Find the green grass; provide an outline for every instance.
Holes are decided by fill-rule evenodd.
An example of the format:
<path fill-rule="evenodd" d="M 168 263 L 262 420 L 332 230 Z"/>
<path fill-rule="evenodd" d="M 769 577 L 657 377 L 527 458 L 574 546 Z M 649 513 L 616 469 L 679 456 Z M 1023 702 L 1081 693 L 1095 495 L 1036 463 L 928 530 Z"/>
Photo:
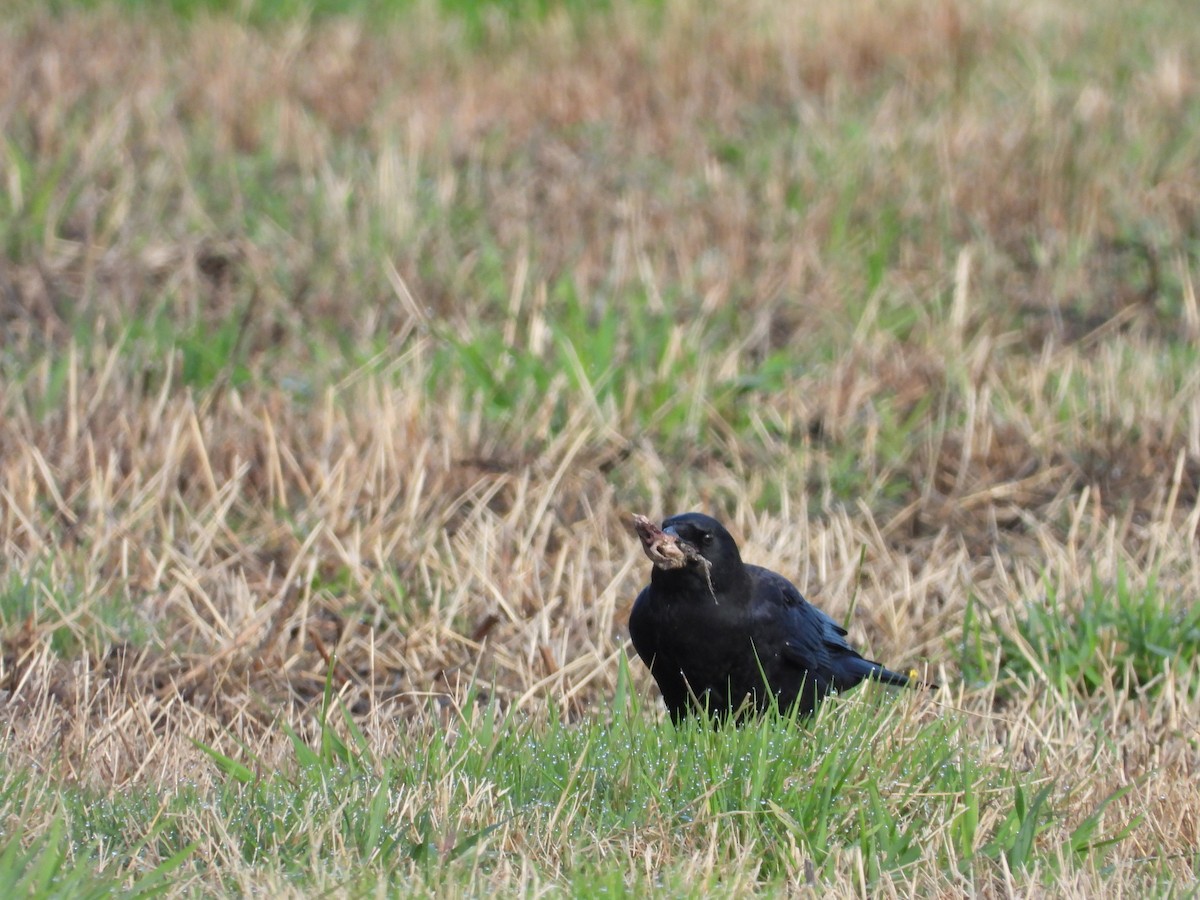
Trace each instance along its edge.
<path fill-rule="evenodd" d="M 38 897 L 111 887 L 120 871 L 133 893 L 200 873 L 210 861 L 306 892 L 337 884 L 356 893 L 384 885 L 395 891 L 417 882 L 438 893 L 455 885 L 481 888 L 496 869 L 520 856 L 524 841 L 563 847 L 561 870 L 531 873 L 564 886 L 602 885 L 612 877 L 629 889 L 647 877 L 634 848 L 678 841 L 712 843 L 722 867 L 753 857 L 751 876 L 760 888 L 782 887 L 806 871 L 820 883 L 842 879 L 846 852 L 861 860 L 861 889 L 869 892 L 883 875 L 930 862 L 930 836 L 945 829 L 933 858 L 937 867 L 971 880 L 988 877 L 1001 857 L 1012 871 L 1082 863 L 1126 835 L 1104 829 L 1100 815 L 1114 798 L 1101 799 L 1085 819 L 1068 829 L 1056 810 L 1065 790 L 1035 768 L 1022 773 L 983 761 L 953 713 L 915 722 L 907 698 L 882 689 L 867 689 L 827 706 L 815 720 L 797 722 L 782 716 L 715 730 L 696 720 L 679 729 L 647 717 L 625 674 L 607 715 L 571 724 L 501 713 L 494 702 L 473 703 L 453 728 L 417 727 L 381 756 L 327 689 L 311 739 L 280 724 L 292 749 L 290 762 L 265 764 L 248 752 L 223 753 L 206 748 L 217 777 L 213 788 L 99 793 L 66 789 L 51 799 L 37 780 L 8 772 L 0 813 L 20 823 L 23 806 L 51 801 L 59 811 L 55 827 L 20 851 L 13 839 L 0 857 L 0 879 L 15 889 L 29 883 Z M 684 888 L 684 873 L 667 870 L 655 875 L 668 890 Z M 1065 851 L 1036 840 L 1053 828 L 1065 833 Z"/>
<path fill-rule="evenodd" d="M 418 6 L 417 0 L 51 0 L 51 9 L 92 8 L 114 5 L 133 14 L 169 15 L 191 20 L 199 16 L 230 16 L 261 26 L 274 26 L 306 18 L 320 19 L 336 16 L 361 15 L 380 21 L 394 20 Z M 460 17 L 473 40 L 480 40 L 488 33 L 489 25 L 498 21 L 539 21 L 559 9 L 578 16 L 610 8 L 606 0 L 437 0 L 434 5 L 442 14 Z M 662 0 L 643 0 L 650 7 Z"/>
<path fill-rule="evenodd" d="M 963 672 L 967 679 L 982 683 L 999 674 L 1003 691 L 1020 692 L 1030 683 L 1048 686 L 1064 697 L 1090 694 L 1116 681 L 1132 693 L 1144 696 L 1162 690 L 1164 673 L 1186 671 L 1200 652 L 1200 606 L 1185 598 L 1164 594 L 1154 579 L 1135 589 L 1123 566 L 1112 581 L 1093 574 L 1090 588 L 1079 597 L 1064 597 L 1047 579 L 1045 599 L 1029 600 L 1014 621 L 1007 626 L 974 603 L 970 605 L 963 633 Z"/>
<path fill-rule="evenodd" d="M 69 575 L 51 562 L 45 562 L 24 575 L 10 574 L 6 583 L 0 585 L 0 627 L 12 634 L 27 624 L 47 631 L 51 648 L 61 657 L 71 658 L 83 651 L 95 653 L 114 643 L 126 641 L 141 644 L 150 638 L 153 631 L 127 597 L 108 590 L 105 586 L 87 583 L 83 577 Z"/>
<path fill-rule="evenodd" d="M 98 860 L 96 852 L 71 845 L 66 826 L 59 819 L 49 830 L 26 847 L 21 846 L 19 825 L 0 847 L 0 890 L 7 896 L 50 898 L 104 898 L 116 895 L 134 898 L 159 896 L 170 888 L 178 876 L 177 870 L 191 857 L 191 848 L 185 848 L 147 871 L 140 870 L 130 877 L 124 872 L 126 859 L 115 862 Z M 136 855 L 141 848 L 133 848 L 129 857 Z"/>

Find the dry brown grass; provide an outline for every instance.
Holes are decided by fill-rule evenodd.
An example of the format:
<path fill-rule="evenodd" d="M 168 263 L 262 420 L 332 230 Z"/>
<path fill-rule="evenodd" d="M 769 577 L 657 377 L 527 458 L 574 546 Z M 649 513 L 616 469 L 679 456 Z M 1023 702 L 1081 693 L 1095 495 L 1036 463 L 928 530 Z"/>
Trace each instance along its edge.
<path fill-rule="evenodd" d="M 897 665 L 929 663 L 947 686 L 939 707 L 965 716 L 975 749 L 1079 787 L 1066 814 L 1077 819 L 1119 786 L 1136 785 L 1109 813 L 1116 823 L 1146 818 L 1111 859 L 1120 875 L 1075 869 L 1058 887 L 1071 895 L 1137 889 L 1141 859 L 1194 879 L 1200 754 L 1197 661 L 1176 658 L 1155 683 L 1130 692 L 1114 670 L 1104 690 L 1062 698 L 1034 681 L 998 701 L 993 687 L 959 684 L 957 650 L 969 595 L 1005 624 L 1048 591 L 1069 600 L 1119 576 L 1190 604 L 1200 593 L 1200 320 L 1194 293 L 1199 203 L 1195 49 L 1151 28 L 1122 60 L 1134 70 L 1122 81 L 1094 61 L 1125 27 L 1116 8 L 859 2 L 841 6 L 666 3 L 658 28 L 630 5 L 581 26 L 559 15 L 470 53 L 453 23 L 425 10 L 401 30 L 342 20 L 256 31 L 221 19 L 178 28 L 105 13 L 20 16 L 0 30 L 0 121 L 9 153 L 0 166 L 12 220 L 0 278 L 4 379 L 0 395 L 0 582 L 30 589 L 29 616 L 6 614 L 0 675 L 7 766 L 55 765 L 66 778 L 106 790 L 212 779 L 194 738 L 233 755 L 242 741 L 268 762 L 287 755 L 280 719 L 309 734 L 327 671 L 381 753 L 452 718 L 472 679 L 508 707 L 543 716 L 549 697 L 568 718 L 602 714 L 615 688 L 628 607 L 646 573 L 627 515 L 708 508 L 727 518 L 750 560 L 787 572 L 836 619 L 856 604 L 852 636 Z M 638 405 L 639 377 L 616 399 L 562 374 L 497 421 L 470 376 L 437 374 L 446 336 L 497 328 L 514 351 L 549 358 L 563 281 L 595 315 L 633 295 L 673 318 L 672 348 L 702 347 L 698 369 L 666 353 L 660 366 L 692 408 L 677 434 L 664 434 Z M 157 319 L 181 336 L 238 323 L 239 342 L 211 384 L 188 383 L 182 357 L 127 329 Z M 747 421 L 732 424 L 720 387 L 785 348 L 799 360 L 780 387 L 742 396 Z M 541 874 L 523 871 L 519 854 L 497 862 L 499 884 L 544 877 L 557 846 L 524 846 Z M 925 870 L 878 886 L 880 894 L 953 890 Z M 244 891 L 279 889 L 245 868 L 232 875 Z M 991 887 L 1010 896 L 1039 882 L 1024 875 Z M 883 273 L 875 282 L 864 259 L 883 245 Z M 337 362 L 339 344 L 358 348 L 357 364 Z M 698 873 L 725 857 L 697 849 Z"/>

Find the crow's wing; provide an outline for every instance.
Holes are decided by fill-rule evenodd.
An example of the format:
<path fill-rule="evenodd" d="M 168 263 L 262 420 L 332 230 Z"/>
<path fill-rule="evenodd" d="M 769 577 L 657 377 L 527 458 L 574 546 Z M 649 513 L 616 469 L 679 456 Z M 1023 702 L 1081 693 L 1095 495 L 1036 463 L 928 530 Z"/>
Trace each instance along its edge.
<path fill-rule="evenodd" d="M 650 615 L 650 607 L 653 601 L 651 595 L 651 587 L 646 587 L 638 595 L 631 611 L 628 623 L 628 630 L 636 651 L 645 664 L 649 667 L 654 657 L 654 650 L 651 627 L 648 620 Z"/>
<path fill-rule="evenodd" d="M 757 566 L 747 566 L 753 580 L 753 599 L 758 615 L 765 614 L 777 632 L 773 641 L 783 659 L 805 672 L 820 690 L 848 689 L 868 677 L 896 686 L 907 686 L 910 682 L 908 678 L 862 656 L 847 642 L 847 631 L 826 614 L 809 603 L 791 582 L 779 574 Z"/>

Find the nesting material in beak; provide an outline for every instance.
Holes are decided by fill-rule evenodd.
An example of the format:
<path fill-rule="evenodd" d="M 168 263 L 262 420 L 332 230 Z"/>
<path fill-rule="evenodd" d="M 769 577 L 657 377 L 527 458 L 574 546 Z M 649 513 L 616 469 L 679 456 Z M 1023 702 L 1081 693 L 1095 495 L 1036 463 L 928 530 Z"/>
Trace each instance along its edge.
<path fill-rule="evenodd" d="M 665 570 L 679 569 L 687 565 L 701 560 L 699 552 L 691 544 L 681 540 L 677 535 L 665 532 L 645 516 L 634 514 L 633 521 L 635 529 L 642 543 L 644 552 L 656 567 Z"/>

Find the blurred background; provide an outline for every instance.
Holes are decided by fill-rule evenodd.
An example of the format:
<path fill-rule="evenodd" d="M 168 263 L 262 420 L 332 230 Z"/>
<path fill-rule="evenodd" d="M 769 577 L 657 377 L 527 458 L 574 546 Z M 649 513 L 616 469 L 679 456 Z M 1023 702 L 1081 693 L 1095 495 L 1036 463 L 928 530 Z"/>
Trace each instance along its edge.
<path fill-rule="evenodd" d="M 657 696 L 641 663 L 627 661 L 625 617 L 649 571 L 628 520 L 700 509 L 726 521 L 748 560 L 786 573 L 872 656 L 950 685 L 939 708 L 904 720 L 914 742 L 939 714 L 981 767 L 930 790 L 949 805 L 904 815 L 921 850 L 863 850 L 880 836 L 861 822 L 830 842 L 782 819 L 680 832 L 672 812 L 613 827 L 625 843 L 563 870 L 557 843 L 514 851 L 527 804 L 475 814 L 457 788 L 426 797 L 433 858 L 456 858 L 457 836 L 504 823 L 492 852 L 425 890 L 560 889 L 613 880 L 614 890 L 732 877 L 717 862 L 695 875 L 705 841 L 745 850 L 770 833 L 781 857 L 743 875 L 747 891 L 817 883 L 853 891 L 949 889 L 964 870 L 984 880 L 1066 840 L 1080 856 L 1038 865 L 1084 893 L 1195 877 L 1200 489 L 1200 109 L 1197 76 L 1200 12 L 1178 2 L 797 2 L 359 0 L 16 2 L 0 22 L 0 607 L 5 766 L 13 779 L 49 758 L 111 803 L 114 784 L 146 792 L 146 820 L 180 778 L 204 796 L 220 779 L 277 769 L 302 741 L 325 745 L 333 699 L 379 760 L 452 733 L 483 709 L 531 723 L 522 741 L 562 742 L 553 811 L 597 727 L 631 716 L 663 742 Z M 247 854 L 223 883 L 180 861 L 192 889 L 324 890 L 329 873 L 289 881 Z M 419 834 L 421 818 L 376 781 L 381 816 Z M 1086 863 L 1107 808 L 1119 866 Z M 1016 777 L 1022 800 L 998 792 L 966 832 L 961 814 Z M 378 882 L 394 890 L 420 868 L 417 851 Z M 63 814 L 28 822 L 26 838 L 80 822 Z M 336 865 L 383 865 L 374 847 Z M 612 869 L 604 853 L 656 863 Z M 147 845 L 168 862 L 183 842 Z M 714 821 L 740 815 L 741 794 Z"/>

